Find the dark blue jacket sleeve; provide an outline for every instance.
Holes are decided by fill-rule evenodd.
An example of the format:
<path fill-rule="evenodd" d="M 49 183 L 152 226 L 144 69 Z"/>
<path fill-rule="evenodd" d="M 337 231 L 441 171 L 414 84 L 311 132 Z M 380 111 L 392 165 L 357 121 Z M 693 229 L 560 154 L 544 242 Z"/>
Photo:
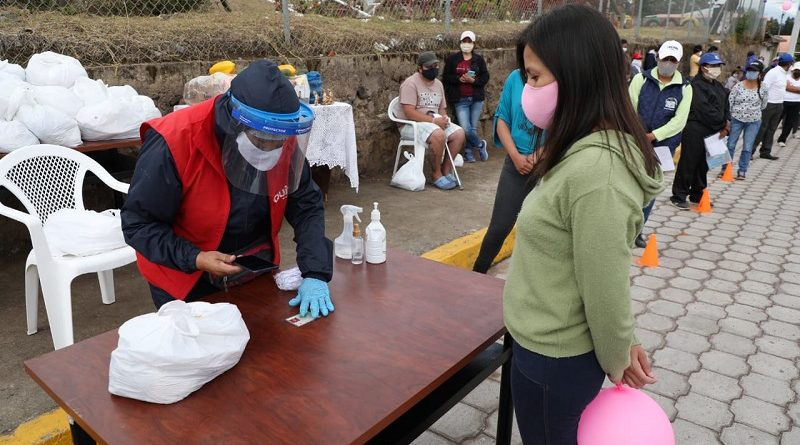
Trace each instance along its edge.
<path fill-rule="evenodd" d="M 294 229 L 294 240 L 297 244 L 297 263 L 303 277 L 320 279 L 327 282 L 331 280 L 333 272 L 333 255 L 332 242 L 325 237 L 325 225 L 323 200 L 321 191 L 311 178 L 310 168 L 307 162 L 305 162 L 298 190 L 289 195 L 285 214 L 285 218 Z"/>
<path fill-rule="evenodd" d="M 140 151 L 127 198 L 121 212 L 122 228 L 126 242 L 138 252 L 152 262 L 188 273 L 196 271 L 196 258 L 200 249 L 187 240 L 175 234 L 172 228 L 172 223 L 181 205 L 182 185 L 178 176 L 174 161 L 164 138 L 154 130 L 150 129 L 146 134 Z"/>

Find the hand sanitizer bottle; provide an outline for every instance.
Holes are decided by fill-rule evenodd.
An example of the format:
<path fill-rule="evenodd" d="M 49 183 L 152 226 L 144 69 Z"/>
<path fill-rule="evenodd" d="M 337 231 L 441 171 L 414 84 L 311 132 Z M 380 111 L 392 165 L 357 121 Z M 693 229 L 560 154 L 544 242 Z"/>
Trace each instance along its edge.
<path fill-rule="evenodd" d="M 379 264 L 386 261 L 386 231 L 384 227 L 381 223 L 381 215 L 378 209 L 378 203 L 374 202 L 374 208 L 371 214 L 371 221 L 365 230 L 366 236 L 366 247 L 365 256 L 367 263 L 374 264 Z"/>

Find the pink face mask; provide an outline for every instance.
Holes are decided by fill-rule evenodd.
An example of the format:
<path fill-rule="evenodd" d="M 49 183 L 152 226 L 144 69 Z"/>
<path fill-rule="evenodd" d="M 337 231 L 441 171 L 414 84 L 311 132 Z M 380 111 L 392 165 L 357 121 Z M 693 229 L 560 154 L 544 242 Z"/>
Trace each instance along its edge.
<path fill-rule="evenodd" d="M 551 126 L 558 99 L 558 83 L 554 81 L 549 84 L 542 87 L 533 87 L 528 84 L 524 86 L 521 99 L 521 105 L 524 113 L 528 120 L 537 127 L 546 130 Z"/>

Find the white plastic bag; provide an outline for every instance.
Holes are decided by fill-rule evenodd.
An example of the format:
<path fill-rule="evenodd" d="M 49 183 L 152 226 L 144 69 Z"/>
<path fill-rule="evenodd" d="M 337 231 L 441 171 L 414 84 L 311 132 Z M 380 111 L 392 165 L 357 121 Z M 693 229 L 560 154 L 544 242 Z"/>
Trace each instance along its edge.
<path fill-rule="evenodd" d="M 8 121 L 13 120 L 17 112 L 25 91 L 32 88 L 31 84 L 21 81 L 16 77 L 4 76 L 0 76 L 0 118 Z"/>
<path fill-rule="evenodd" d="M 6 60 L 2 60 L 0 63 L 0 75 L 6 75 L 14 77 L 24 82 L 26 78 L 25 74 L 25 70 L 19 65 L 10 63 Z"/>
<path fill-rule="evenodd" d="M 228 303 L 185 302 L 177 300 L 163 305 L 158 312 L 138 316 L 124 323 L 119 329 L 118 347 L 111 354 L 109 373 L 109 392 L 116 395 L 154 403 L 169 404 L 181 400 L 238 363 L 250 338 L 248 330 L 237 307 Z"/>
<path fill-rule="evenodd" d="M 105 101 L 95 104 L 88 104 L 79 111 L 76 118 L 83 139 L 87 141 L 134 138 L 138 137 L 141 124 L 146 121 L 161 116 L 160 112 L 149 97 L 143 96 L 121 97 L 114 98 L 110 97 Z"/>
<path fill-rule="evenodd" d="M 33 89 L 35 99 L 38 104 L 50 106 L 62 112 L 68 116 L 74 119 L 78 112 L 83 106 L 83 101 L 69 89 L 61 86 L 36 86 Z"/>
<path fill-rule="evenodd" d="M 8 121 L 0 120 L 0 153 L 8 153 L 16 149 L 31 145 L 35 145 L 39 144 L 39 140 L 29 131 L 25 125 L 17 121 Z"/>
<path fill-rule="evenodd" d="M 44 144 L 59 145 L 72 148 L 81 145 L 82 141 L 79 128 L 76 121 L 62 112 L 47 105 L 40 105 L 35 102 L 32 91 L 26 91 L 16 115 L 15 119 L 21 122 Z"/>
<path fill-rule="evenodd" d="M 397 171 L 392 177 L 390 185 L 411 191 L 420 191 L 425 189 L 425 178 L 422 163 L 423 159 L 415 157 L 412 153 L 404 152 L 404 156 L 409 160 L 401 167 Z"/>
<path fill-rule="evenodd" d="M 122 86 L 114 86 L 108 87 L 107 93 L 110 98 L 130 98 L 137 97 L 138 95 L 137 91 L 129 85 Z"/>
<path fill-rule="evenodd" d="M 88 78 L 78 78 L 72 88 L 73 93 L 86 105 L 91 105 L 100 103 L 108 99 L 108 86 L 101 80 L 92 80 Z"/>
<path fill-rule="evenodd" d="M 87 79 L 88 75 L 79 61 L 72 57 L 48 51 L 38 54 L 34 54 L 29 61 L 25 71 L 26 75 L 26 81 L 34 85 L 47 86 L 62 86 L 68 88 L 72 87 L 77 79 L 82 77 Z"/>
<path fill-rule="evenodd" d="M 76 256 L 88 256 L 112 250 L 126 246 L 121 227 L 120 211 L 116 209 L 110 209 L 99 213 L 91 210 L 61 209 L 50 215 L 43 227 L 44 232 L 53 256 L 71 255 Z"/>

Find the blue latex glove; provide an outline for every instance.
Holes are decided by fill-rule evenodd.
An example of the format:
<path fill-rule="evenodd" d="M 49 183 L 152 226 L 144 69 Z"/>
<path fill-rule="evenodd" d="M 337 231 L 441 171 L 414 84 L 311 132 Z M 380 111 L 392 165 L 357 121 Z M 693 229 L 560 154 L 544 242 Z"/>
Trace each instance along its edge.
<path fill-rule="evenodd" d="M 331 300 L 328 285 L 326 282 L 313 278 L 304 278 L 298 289 L 298 295 L 289 301 L 289 305 L 293 307 L 300 305 L 300 316 L 303 317 L 310 311 L 310 315 L 314 318 L 320 317 L 320 311 L 324 317 L 335 310 Z"/>

